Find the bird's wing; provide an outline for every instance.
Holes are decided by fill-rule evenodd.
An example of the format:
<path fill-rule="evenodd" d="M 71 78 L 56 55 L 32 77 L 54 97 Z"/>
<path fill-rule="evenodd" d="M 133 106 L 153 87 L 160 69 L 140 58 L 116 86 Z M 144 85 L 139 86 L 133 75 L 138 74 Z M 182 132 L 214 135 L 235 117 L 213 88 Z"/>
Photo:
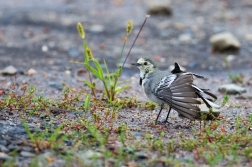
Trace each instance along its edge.
<path fill-rule="evenodd" d="M 198 95 L 194 92 L 198 91 L 192 86 L 193 84 L 193 77 L 191 74 L 183 73 L 181 74 L 173 74 L 166 76 L 163 77 L 160 81 L 156 83 L 156 86 L 154 90 L 153 88 L 153 93 L 154 93 L 156 97 L 167 103 L 175 110 L 186 117 L 192 120 L 196 119 L 194 118 L 200 110 L 195 104 L 200 104 L 201 102 L 197 99 Z"/>

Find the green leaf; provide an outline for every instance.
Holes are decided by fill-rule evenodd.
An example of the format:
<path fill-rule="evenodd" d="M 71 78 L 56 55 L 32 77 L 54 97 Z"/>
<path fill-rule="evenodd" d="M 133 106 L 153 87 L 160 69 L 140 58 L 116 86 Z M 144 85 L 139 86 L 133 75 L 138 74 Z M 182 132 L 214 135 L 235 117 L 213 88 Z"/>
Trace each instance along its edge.
<path fill-rule="evenodd" d="M 102 68 L 100 64 L 96 59 L 92 59 L 99 73 L 99 75 L 102 81 L 104 81 L 104 73 Z"/>
<path fill-rule="evenodd" d="M 123 87 L 119 87 L 119 86 L 115 88 L 115 92 L 118 93 L 123 91 L 127 89 L 130 85 L 127 85 Z"/>
<path fill-rule="evenodd" d="M 90 102 L 90 96 L 89 93 L 85 99 L 84 104 L 84 111 L 86 112 L 89 106 Z"/>
<path fill-rule="evenodd" d="M 34 143 L 35 139 L 31 131 L 25 121 L 22 121 L 23 126 L 29 138 L 30 138 Z"/>
<path fill-rule="evenodd" d="M 48 139 L 49 142 L 54 142 L 58 140 L 56 139 L 60 136 L 60 132 L 63 126 L 64 125 L 59 125 L 53 132 L 53 133 Z"/>
<path fill-rule="evenodd" d="M 92 89 L 94 89 L 94 85 L 91 83 L 87 81 L 83 81 L 86 85 Z"/>
<path fill-rule="evenodd" d="M 103 81 L 103 79 L 100 75 L 99 71 L 93 67 L 91 66 L 90 65 L 90 70 L 93 75 L 97 78 Z"/>

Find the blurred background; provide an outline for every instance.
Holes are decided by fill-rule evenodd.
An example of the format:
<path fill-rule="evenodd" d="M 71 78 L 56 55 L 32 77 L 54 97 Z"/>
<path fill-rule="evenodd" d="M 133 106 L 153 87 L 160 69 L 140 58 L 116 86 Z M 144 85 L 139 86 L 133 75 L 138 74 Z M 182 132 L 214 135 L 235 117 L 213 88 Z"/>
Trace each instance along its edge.
<path fill-rule="evenodd" d="M 167 68 L 175 62 L 177 62 L 190 71 L 222 71 L 227 69 L 227 65 L 230 69 L 237 70 L 243 69 L 251 71 L 252 65 L 252 0 L 194 0 L 190 1 L 186 0 L 96 0 L 45 0 L 41 1 L 29 0 L 10 0 L 8 1 L 0 1 L 0 70 L 10 65 L 14 66 L 19 71 L 25 71 L 30 68 L 40 71 L 50 72 L 55 71 L 73 71 L 81 66 L 68 62 L 71 61 L 83 61 L 83 52 L 82 41 L 78 34 L 76 27 L 77 22 L 82 22 L 86 31 L 86 40 L 93 51 L 94 56 L 100 60 L 105 59 L 111 68 L 115 68 L 121 51 L 125 34 L 125 28 L 129 20 L 133 20 L 134 26 L 133 30 L 126 45 L 124 55 L 125 57 L 147 14 L 151 15 L 141 33 L 130 55 L 126 65 L 126 71 L 131 71 L 138 72 L 137 69 L 131 67 L 130 63 L 137 61 L 138 58 L 145 57 L 152 58 L 157 64 L 163 68 Z"/>

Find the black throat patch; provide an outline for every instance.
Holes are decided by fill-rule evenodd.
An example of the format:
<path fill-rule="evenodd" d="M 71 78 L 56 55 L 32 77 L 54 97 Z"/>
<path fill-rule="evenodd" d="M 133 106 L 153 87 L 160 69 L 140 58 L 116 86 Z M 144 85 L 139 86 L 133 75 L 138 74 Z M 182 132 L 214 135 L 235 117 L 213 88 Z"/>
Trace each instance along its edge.
<path fill-rule="evenodd" d="M 139 84 L 142 85 L 142 80 L 144 79 L 140 77 Z"/>
<path fill-rule="evenodd" d="M 142 85 L 142 83 L 143 79 L 145 79 L 147 73 L 149 73 L 149 71 L 147 69 L 145 73 L 144 74 L 144 75 L 142 79 L 140 76 L 139 84 Z"/>

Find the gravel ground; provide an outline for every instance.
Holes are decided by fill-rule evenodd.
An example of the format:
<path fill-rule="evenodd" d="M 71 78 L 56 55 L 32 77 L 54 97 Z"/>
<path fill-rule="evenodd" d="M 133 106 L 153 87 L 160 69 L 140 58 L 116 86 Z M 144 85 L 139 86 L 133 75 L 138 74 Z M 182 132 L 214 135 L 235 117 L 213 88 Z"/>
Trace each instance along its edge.
<path fill-rule="evenodd" d="M 127 53 L 145 17 L 147 6 L 146 0 L 124 0 L 102 1 L 94 0 L 86 2 L 79 0 L 59 0 L 53 1 L 47 0 L 36 2 L 32 0 L 17 0 L 13 1 L 0 1 L 0 70 L 7 66 L 12 65 L 18 69 L 17 85 L 19 90 L 23 83 L 36 87 L 36 94 L 54 98 L 60 95 L 63 89 L 62 82 L 78 90 L 84 89 L 84 84 L 78 80 L 87 77 L 77 74 L 83 67 L 68 61 L 83 61 L 83 53 L 82 42 L 76 30 L 76 22 L 82 22 L 86 31 L 86 40 L 93 51 L 95 57 L 100 60 L 105 59 L 111 69 L 115 69 L 117 60 L 121 50 L 125 33 L 125 27 L 128 21 L 132 19 L 134 23 L 134 28 L 125 49 Z M 192 1 L 180 0 L 170 2 L 173 12 L 171 16 L 151 16 L 148 20 L 130 55 L 123 73 L 122 80 L 131 79 L 131 88 L 120 96 L 135 97 L 141 101 L 147 101 L 138 83 L 138 69 L 131 67 L 130 63 L 135 61 L 140 57 L 146 57 L 154 59 L 158 66 L 165 70 L 176 61 L 188 70 L 204 75 L 208 80 L 195 80 L 198 85 L 210 89 L 219 96 L 217 103 L 221 103 L 224 95 L 217 90 L 220 84 L 231 83 L 224 60 L 226 57 L 232 74 L 241 74 L 245 77 L 243 84 L 238 84 L 246 89 L 245 95 L 252 95 L 252 18 L 252 3 L 248 0 L 237 1 L 233 0 L 212 0 L 204 1 L 196 0 Z M 17 162 L 19 166 L 25 166 L 36 154 L 34 148 L 24 141 L 27 137 L 26 133 L 21 124 L 18 113 L 8 113 L 4 109 L 0 111 L 0 161 L 6 158 L 12 150 L 18 150 Z M 134 110 L 125 109 L 120 112 L 117 123 L 126 122 L 132 133 L 138 141 L 146 133 L 160 134 L 158 128 L 153 128 L 149 126 L 157 114 L 159 108 L 157 106 L 154 111 L 149 111 L 138 108 Z M 224 54 L 213 53 L 209 40 L 212 35 L 224 31 L 228 31 L 235 35 L 242 45 L 239 52 Z M 223 117 L 233 122 L 238 115 L 246 118 L 252 112 L 251 99 L 239 99 L 237 95 L 231 95 L 229 103 L 233 105 L 240 105 L 241 108 L 225 107 L 220 111 Z M 181 131 L 190 140 L 192 129 L 200 129 L 197 123 L 190 129 L 177 129 L 175 125 L 186 122 L 177 116 L 177 112 L 172 111 L 171 116 L 172 126 L 165 127 L 166 139 L 177 139 Z M 0 90 L 8 89 L 15 78 L 12 76 L 0 75 Z M 36 130 L 35 121 L 41 119 L 36 117 L 27 122 L 31 130 Z M 181 152 L 175 157 L 180 158 L 190 158 L 191 154 Z M 24 75 L 29 68 L 35 69 L 37 73 L 32 76 Z M 38 156 L 50 157 L 50 153 L 45 152 Z M 63 163 L 61 158 L 55 161 L 56 166 Z M 74 114 L 69 113 L 68 118 L 74 120 Z M 143 130 L 141 132 L 135 131 L 136 127 Z M 0 99 L 5 98 L 1 94 Z M 165 115 L 161 115 L 163 120 Z"/>

